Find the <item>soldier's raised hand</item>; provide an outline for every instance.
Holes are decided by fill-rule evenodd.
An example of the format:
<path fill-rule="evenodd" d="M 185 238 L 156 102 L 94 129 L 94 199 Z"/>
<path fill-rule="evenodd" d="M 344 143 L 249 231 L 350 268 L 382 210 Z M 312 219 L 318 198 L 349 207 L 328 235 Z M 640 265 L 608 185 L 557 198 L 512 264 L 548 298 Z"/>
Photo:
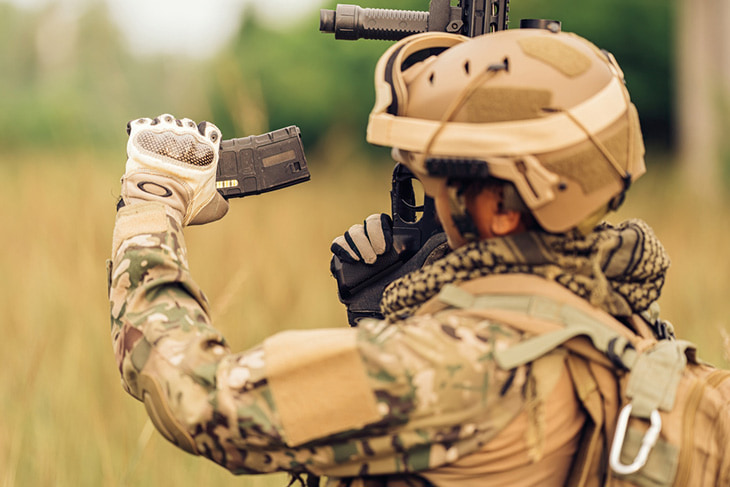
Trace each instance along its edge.
<path fill-rule="evenodd" d="M 228 209 L 228 204 L 216 189 L 216 174 L 221 136 L 219 129 L 213 124 L 205 122 L 198 124 L 189 119 L 177 119 L 167 113 L 153 119 L 143 118 L 131 121 L 127 127 L 128 135 L 126 172 L 123 177 L 121 194 L 124 205 L 129 205 L 139 201 L 157 201 L 167 204 L 179 213 L 182 225 L 202 224 L 223 218 Z"/>

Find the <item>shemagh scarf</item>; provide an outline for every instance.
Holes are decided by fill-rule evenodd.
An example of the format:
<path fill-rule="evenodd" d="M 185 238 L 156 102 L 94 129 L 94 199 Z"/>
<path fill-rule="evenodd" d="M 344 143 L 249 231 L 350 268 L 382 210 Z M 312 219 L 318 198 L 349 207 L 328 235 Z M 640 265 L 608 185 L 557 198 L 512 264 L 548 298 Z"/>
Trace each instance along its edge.
<path fill-rule="evenodd" d="M 660 295 L 670 261 L 662 245 L 647 224 L 640 220 L 632 219 L 615 226 L 604 222 L 586 236 L 574 232 L 558 235 L 541 232 L 528 232 L 506 237 L 481 240 L 458 248 L 439 260 L 393 282 L 386 288 L 381 301 L 381 311 L 390 322 L 409 317 L 423 303 L 437 294 L 445 284 L 462 282 L 490 275 L 520 273 L 536 275 L 557 282 L 592 304 L 616 316 L 626 316 L 646 310 Z"/>

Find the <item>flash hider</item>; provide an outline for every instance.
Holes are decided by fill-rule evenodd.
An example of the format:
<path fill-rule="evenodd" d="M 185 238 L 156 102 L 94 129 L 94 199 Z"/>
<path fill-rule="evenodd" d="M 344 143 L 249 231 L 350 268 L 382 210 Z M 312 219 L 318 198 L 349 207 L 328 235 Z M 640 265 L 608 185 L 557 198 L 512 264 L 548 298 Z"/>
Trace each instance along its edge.
<path fill-rule="evenodd" d="M 455 33 L 472 37 L 506 29 L 508 22 L 509 0 L 434 0 L 430 0 L 428 11 L 415 11 L 363 8 L 356 5 L 338 4 L 334 10 L 324 9 L 320 10 L 320 32 L 334 33 L 336 39 L 356 40 L 361 39 L 398 40 L 414 34 L 431 31 Z"/>

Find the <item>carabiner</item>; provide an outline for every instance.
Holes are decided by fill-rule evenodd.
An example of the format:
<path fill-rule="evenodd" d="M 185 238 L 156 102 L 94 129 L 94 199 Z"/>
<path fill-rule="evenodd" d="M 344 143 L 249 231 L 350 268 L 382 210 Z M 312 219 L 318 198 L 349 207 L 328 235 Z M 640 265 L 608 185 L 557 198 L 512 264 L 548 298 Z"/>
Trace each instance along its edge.
<path fill-rule="evenodd" d="M 651 424 L 643 438 L 638 452 L 633 462 L 627 465 L 622 463 L 620 459 L 629 420 L 632 409 L 632 405 L 629 402 L 621 411 L 618 418 L 616 430 L 612 444 L 609 460 L 612 470 L 618 474 L 623 475 L 628 475 L 636 472 L 642 468 L 646 463 L 649 453 L 656 443 L 661 431 L 661 417 L 657 409 L 653 410 L 650 415 Z"/>

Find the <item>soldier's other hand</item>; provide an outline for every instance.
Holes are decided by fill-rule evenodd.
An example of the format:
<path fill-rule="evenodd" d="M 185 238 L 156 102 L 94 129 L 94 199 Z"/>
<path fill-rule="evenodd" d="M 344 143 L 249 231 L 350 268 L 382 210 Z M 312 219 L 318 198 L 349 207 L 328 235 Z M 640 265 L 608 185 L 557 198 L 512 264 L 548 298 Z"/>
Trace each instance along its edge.
<path fill-rule="evenodd" d="M 126 172 L 123 177 L 121 194 L 123 205 L 129 205 L 141 201 L 158 201 L 166 204 L 177 212 L 183 225 L 201 224 L 221 219 L 228 211 L 228 203 L 216 189 L 216 174 L 221 136 L 219 129 L 213 124 L 206 122 L 196 123 L 189 119 L 177 119 L 167 113 L 153 119 L 142 118 L 129 122 L 127 129 L 128 135 Z"/>
<path fill-rule="evenodd" d="M 333 254 L 345 262 L 363 262 L 367 264 L 374 264 L 378 257 L 390 250 L 393 240 L 393 225 L 391 217 L 386 214 L 373 214 L 366 218 L 363 224 L 354 225 L 342 235 L 334 239 L 330 248 Z"/>

